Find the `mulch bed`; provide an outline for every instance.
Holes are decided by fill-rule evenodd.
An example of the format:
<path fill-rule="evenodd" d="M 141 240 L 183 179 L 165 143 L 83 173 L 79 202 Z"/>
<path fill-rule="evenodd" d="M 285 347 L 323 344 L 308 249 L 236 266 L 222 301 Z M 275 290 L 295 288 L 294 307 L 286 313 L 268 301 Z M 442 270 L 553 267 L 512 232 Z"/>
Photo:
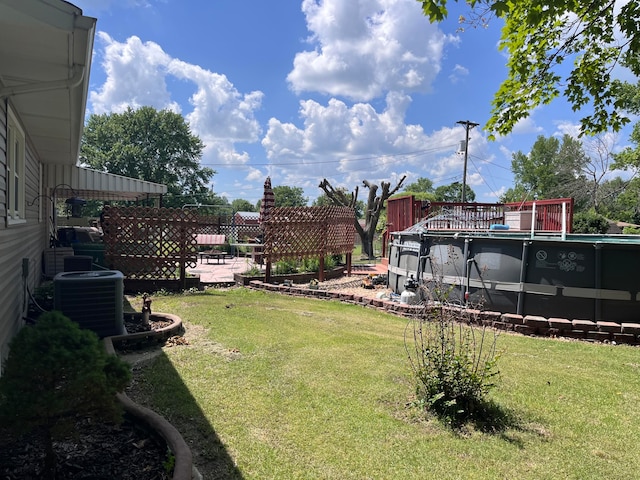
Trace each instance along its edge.
<path fill-rule="evenodd" d="M 124 315 L 124 324 L 126 329 L 129 334 L 149 331 L 158 330 L 169 326 L 173 323 L 171 321 L 160 317 L 151 317 L 148 326 L 142 323 L 142 314 L 130 314 L 128 313 Z"/>
<path fill-rule="evenodd" d="M 77 422 L 78 435 L 62 441 L 57 441 L 54 445 L 57 457 L 57 466 L 56 479 L 65 480 L 162 480 L 172 478 L 163 465 L 167 458 L 167 448 L 164 440 L 125 416 L 122 425 L 95 423 L 85 418 Z M 44 461 L 44 449 L 41 441 L 33 434 L 18 439 L 0 428 L 0 477 L 4 480 L 21 480 L 42 479 L 41 473 Z"/>
<path fill-rule="evenodd" d="M 165 441 L 158 435 L 125 414 L 124 421 L 119 425 L 109 424 L 95 421 L 85 418 L 79 419 L 76 425 L 77 435 L 55 442 L 54 447 L 57 457 L 57 465 L 56 480 L 163 480 L 172 478 L 171 466 L 164 466 L 168 459 L 168 450 Z M 28 480 L 43 479 L 42 470 L 45 455 L 43 444 L 35 433 L 18 438 L 0 426 L 0 480 Z M 129 333 L 157 330 L 172 324 L 167 320 L 151 320 L 148 326 L 141 323 L 141 315 L 125 315 L 125 327 Z"/>

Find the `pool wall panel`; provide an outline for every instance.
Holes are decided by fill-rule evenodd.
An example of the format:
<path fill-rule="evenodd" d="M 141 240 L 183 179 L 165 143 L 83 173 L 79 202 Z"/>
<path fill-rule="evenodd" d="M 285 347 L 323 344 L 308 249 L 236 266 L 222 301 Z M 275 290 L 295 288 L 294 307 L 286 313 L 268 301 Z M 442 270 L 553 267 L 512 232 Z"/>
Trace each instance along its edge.
<path fill-rule="evenodd" d="M 558 236 L 552 238 L 517 235 L 425 234 L 400 232 L 394 234 L 390 250 L 389 275 L 390 286 L 397 293 L 401 293 L 405 282 L 411 275 L 420 279 L 427 288 L 439 283 L 451 287 L 448 301 L 464 304 L 467 291 L 468 304 L 490 310 L 527 315 L 621 322 L 640 322 L 640 239 L 588 236 L 564 239 Z"/>

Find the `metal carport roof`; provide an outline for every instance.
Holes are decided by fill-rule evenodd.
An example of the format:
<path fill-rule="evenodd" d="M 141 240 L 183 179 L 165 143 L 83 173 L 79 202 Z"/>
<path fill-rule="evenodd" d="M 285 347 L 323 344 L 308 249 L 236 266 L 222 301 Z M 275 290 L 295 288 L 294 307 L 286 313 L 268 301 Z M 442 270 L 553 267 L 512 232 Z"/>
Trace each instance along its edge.
<path fill-rule="evenodd" d="M 109 200 L 126 200 L 130 201 L 151 198 L 157 198 L 166 193 L 168 188 L 164 185 L 123 176 L 99 171 L 83 167 L 67 165 L 44 165 L 44 172 L 47 185 L 49 189 L 48 195 L 60 198 L 77 196 L 86 199 Z"/>

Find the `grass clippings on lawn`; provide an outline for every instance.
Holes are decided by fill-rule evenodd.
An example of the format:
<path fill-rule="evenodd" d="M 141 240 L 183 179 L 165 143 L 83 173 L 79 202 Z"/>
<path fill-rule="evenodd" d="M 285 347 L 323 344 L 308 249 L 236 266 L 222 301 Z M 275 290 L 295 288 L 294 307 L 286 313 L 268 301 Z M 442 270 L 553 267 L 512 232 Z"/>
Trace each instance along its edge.
<path fill-rule="evenodd" d="M 634 452 L 640 438 L 637 422 L 640 412 L 640 352 L 639 348 L 526 337 L 502 333 L 498 339 L 500 383 L 490 396 L 510 418 L 505 427 L 491 434 L 473 430 L 453 431 L 412 406 L 414 387 L 403 343 L 405 319 L 371 309 L 329 301 L 289 297 L 273 293 L 239 288 L 154 298 L 154 310 L 180 315 L 186 326 L 187 346 L 164 347 L 161 354 L 136 368 L 136 380 L 131 395 L 168 418 L 181 431 L 194 450 L 194 462 L 207 478 L 282 479 L 480 479 L 637 478 L 640 459 Z"/>

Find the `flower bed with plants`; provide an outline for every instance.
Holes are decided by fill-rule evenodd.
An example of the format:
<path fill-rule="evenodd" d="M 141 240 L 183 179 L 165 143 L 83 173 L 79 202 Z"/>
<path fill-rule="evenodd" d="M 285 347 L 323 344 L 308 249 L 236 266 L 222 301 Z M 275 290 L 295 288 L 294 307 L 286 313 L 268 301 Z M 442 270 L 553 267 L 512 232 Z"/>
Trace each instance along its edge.
<path fill-rule="evenodd" d="M 277 262 L 273 265 L 271 278 L 273 283 L 281 284 L 288 280 L 294 284 L 306 284 L 310 283 L 312 279 L 317 279 L 319 270 L 319 263 L 318 259 L 305 259 L 299 262 L 282 260 Z M 327 280 L 338 278 L 344 275 L 345 265 L 339 265 L 339 257 L 331 256 L 327 256 L 324 262 L 324 278 Z M 236 284 L 247 286 L 254 280 L 264 280 L 265 274 L 259 267 L 255 266 L 250 269 L 242 273 L 234 274 L 234 280 Z"/>

